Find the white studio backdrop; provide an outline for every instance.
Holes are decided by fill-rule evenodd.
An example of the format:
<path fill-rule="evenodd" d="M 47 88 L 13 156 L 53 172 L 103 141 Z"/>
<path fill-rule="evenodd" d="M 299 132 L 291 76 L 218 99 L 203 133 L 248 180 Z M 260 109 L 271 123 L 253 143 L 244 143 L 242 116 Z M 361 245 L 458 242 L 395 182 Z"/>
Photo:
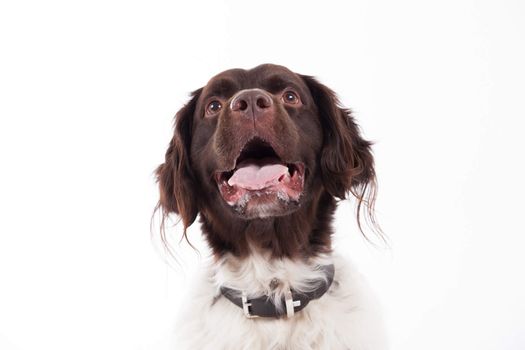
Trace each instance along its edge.
<path fill-rule="evenodd" d="M 212 75 L 232 67 L 249 68 L 268 62 L 285 65 L 297 72 L 314 75 L 337 92 L 343 104 L 352 108 L 367 138 L 374 140 L 379 187 L 378 217 L 390 241 L 390 249 L 375 248 L 364 241 L 355 228 L 352 203 L 342 203 L 337 214 L 336 250 L 354 260 L 378 293 L 384 305 L 392 349 L 525 349 L 525 310 L 523 197 L 525 173 L 523 163 L 525 52 L 525 5 L 519 1 L 399 1 L 352 2 L 140 1 L 1 1 L 0 13 L 0 350 L 65 349 L 154 349 L 162 346 L 162 340 L 169 332 L 197 265 L 208 256 L 196 224 L 189 231 L 190 240 L 201 250 L 201 258 L 184 243 L 176 247 L 180 262 L 166 266 L 155 233 L 150 240 L 150 218 L 158 196 L 152 172 L 161 162 L 171 135 L 172 119 L 191 91 L 205 84 Z M 181 229 L 177 225 L 171 232 L 175 243 Z"/>

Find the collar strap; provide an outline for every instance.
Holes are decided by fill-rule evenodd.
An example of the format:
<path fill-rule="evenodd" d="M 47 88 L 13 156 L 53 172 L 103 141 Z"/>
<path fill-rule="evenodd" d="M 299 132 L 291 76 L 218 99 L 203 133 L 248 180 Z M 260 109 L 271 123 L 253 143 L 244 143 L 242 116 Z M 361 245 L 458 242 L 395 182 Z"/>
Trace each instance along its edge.
<path fill-rule="evenodd" d="M 236 305 L 243 309 L 245 316 L 249 318 L 264 317 L 269 317 L 278 318 L 283 316 L 292 317 L 294 313 L 299 311 L 306 307 L 308 303 L 312 300 L 321 298 L 328 290 L 333 282 L 334 274 L 334 264 L 320 266 L 320 269 L 326 274 L 327 280 L 320 283 L 316 289 L 306 292 L 297 292 L 292 289 L 286 292 L 281 305 L 286 305 L 284 310 L 278 309 L 271 299 L 266 295 L 252 299 L 248 299 L 246 292 L 222 286 L 220 289 L 222 295 Z"/>

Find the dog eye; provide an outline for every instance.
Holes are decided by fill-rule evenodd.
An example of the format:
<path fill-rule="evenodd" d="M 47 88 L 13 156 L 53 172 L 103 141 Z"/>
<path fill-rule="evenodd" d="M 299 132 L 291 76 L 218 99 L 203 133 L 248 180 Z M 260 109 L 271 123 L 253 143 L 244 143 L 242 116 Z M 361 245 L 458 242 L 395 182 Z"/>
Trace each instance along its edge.
<path fill-rule="evenodd" d="M 206 114 L 209 115 L 213 115 L 217 113 L 222 109 L 222 105 L 220 101 L 215 100 L 211 102 L 210 102 L 207 107 L 206 110 Z"/>
<path fill-rule="evenodd" d="M 286 91 L 283 95 L 283 97 L 282 98 L 285 103 L 291 104 L 295 104 L 299 103 L 299 98 L 297 94 L 295 92 L 291 91 Z"/>

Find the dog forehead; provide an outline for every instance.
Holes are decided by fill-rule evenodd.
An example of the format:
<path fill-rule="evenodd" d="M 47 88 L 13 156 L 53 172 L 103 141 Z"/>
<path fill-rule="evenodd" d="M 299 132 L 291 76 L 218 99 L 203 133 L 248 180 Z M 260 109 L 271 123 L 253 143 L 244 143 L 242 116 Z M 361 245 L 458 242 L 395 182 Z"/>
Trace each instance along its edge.
<path fill-rule="evenodd" d="M 302 79 L 295 73 L 283 66 L 272 64 L 263 64 L 248 70 L 237 68 L 224 71 L 216 75 L 209 80 L 204 89 L 205 91 L 210 90 L 217 85 L 222 85 L 227 84 L 236 85 L 236 89 L 242 89 L 258 87 L 267 79 L 276 78 L 280 78 L 284 80 L 293 81 L 299 84 L 302 84 Z"/>

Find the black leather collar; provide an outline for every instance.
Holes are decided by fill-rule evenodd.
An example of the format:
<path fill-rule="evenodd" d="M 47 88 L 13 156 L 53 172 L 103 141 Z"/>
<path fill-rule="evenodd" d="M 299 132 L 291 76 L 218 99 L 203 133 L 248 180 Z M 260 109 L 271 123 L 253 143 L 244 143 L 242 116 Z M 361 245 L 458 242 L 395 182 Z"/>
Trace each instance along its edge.
<path fill-rule="evenodd" d="M 277 308 L 268 295 L 250 299 L 249 300 L 243 291 L 226 287 L 220 287 L 222 295 L 236 305 L 242 308 L 246 316 L 250 318 L 259 317 L 271 317 L 278 318 L 284 316 L 290 317 L 307 306 L 310 301 L 321 297 L 329 290 L 334 278 L 334 264 L 321 266 L 320 269 L 326 273 L 327 281 L 321 281 L 316 289 L 308 292 L 299 292 L 292 290 L 288 291 L 282 300 L 283 310 Z"/>

